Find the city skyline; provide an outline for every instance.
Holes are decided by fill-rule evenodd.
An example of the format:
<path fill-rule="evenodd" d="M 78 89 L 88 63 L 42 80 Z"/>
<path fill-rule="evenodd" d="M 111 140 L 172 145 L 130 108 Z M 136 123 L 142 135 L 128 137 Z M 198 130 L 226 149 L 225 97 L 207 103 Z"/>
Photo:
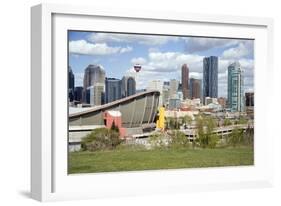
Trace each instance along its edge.
<path fill-rule="evenodd" d="M 136 78 L 137 84 L 137 89 L 143 89 L 147 87 L 147 83 L 152 80 L 158 80 L 168 81 L 175 79 L 181 82 L 181 66 L 186 63 L 189 68 L 189 78 L 203 79 L 203 59 L 207 56 L 218 56 L 218 96 L 227 97 L 227 67 L 233 62 L 238 60 L 245 71 L 244 73 L 245 83 L 244 87 L 246 92 L 253 91 L 254 86 L 253 83 L 254 64 L 253 53 L 253 40 L 224 39 L 218 38 L 190 37 L 168 36 L 145 35 L 86 32 L 81 32 L 71 31 L 69 34 L 69 63 L 75 76 L 75 86 L 83 86 L 84 69 L 90 64 L 99 64 L 103 66 L 106 72 L 106 77 L 122 79 L 123 76 L 131 76 L 135 77 L 136 73 L 133 69 L 133 65 L 137 63 L 142 64 L 142 70 L 138 73 Z"/>

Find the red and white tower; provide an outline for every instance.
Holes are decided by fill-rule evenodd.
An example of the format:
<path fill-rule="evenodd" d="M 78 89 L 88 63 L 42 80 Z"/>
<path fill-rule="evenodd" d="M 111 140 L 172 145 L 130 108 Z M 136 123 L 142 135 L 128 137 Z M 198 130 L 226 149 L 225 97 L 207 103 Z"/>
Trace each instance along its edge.
<path fill-rule="evenodd" d="M 135 74 L 136 88 L 136 90 L 139 89 L 138 86 L 138 73 L 141 71 L 142 67 L 141 65 L 137 63 L 137 64 L 134 65 L 134 69 L 136 73 Z"/>

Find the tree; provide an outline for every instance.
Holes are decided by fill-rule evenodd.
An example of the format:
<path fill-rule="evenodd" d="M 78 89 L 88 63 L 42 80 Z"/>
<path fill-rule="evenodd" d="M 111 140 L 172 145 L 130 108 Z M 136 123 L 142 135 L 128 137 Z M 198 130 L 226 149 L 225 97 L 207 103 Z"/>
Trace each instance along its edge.
<path fill-rule="evenodd" d="M 243 131 L 242 129 L 238 129 L 237 127 L 235 128 L 234 128 L 228 138 L 228 141 L 227 141 L 229 145 L 235 147 L 239 145 L 243 144 L 243 139 L 244 141 L 243 135 Z"/>
<path fill-rule="evenodd" d="M 175 118 L 175 129 L 179 129 L 180 128 L 180 124 L 179 123 L 178 118 Z"/>
<path fill-rule="evenodd" d="M 172 132 L 171 136 L 171 140 L 169 144 L 172 148 L 176 148 L 189 147 L 189 140 L 183 132 L 176 130 Z"/>
<path fill-rule="evenodd" d="M 81 142 L 81 146 L 82 150 L 94 151 L 103 150 L 109 150 L 114 149 L 123 141 L 119 138 L 119 134 L 117 131 L 105 128 L 99 128 L 94 130 L 84 138 L 83 138 Z"/>
<path fill-rule="evenodd" d="M 239 120 L 236 122 L 239 124 L 247 124 L 248 120 L 245 118 L 246 117 L 240 116 Z"/>
<path fill-rule="evenodd" d="M 165 122 L 165 128 L 170 129 L 170 117 L 166 117 Z"/>
<path fill-rule="evenodd" d="M 169 125 L 170 129 L 175 129 L 176 127 L 176 123 L 174 118 L 170 118 L 169 121 Z"/>
<path fill-rule="evenodd" d="M 219 140 L 219 138 L 217 134 L 216 133 L 212 133 L 210 136 L 209 140 L 208 144 L 209 142 L 208 147 L 211 148 L 215 148 Z"/>
<path fill-rule="evenodd" d="M 190 116 L 186 115 L 182 118 L 182 120 L 183 124 L 187 125 L 191 125 L 192 121 L 192 118 Z"/>
<path fill-rule="evenodd" d="M 217 145 L 219 137 L 214 133 L 214 130 L 216 126 L 216 121 L 210 117 L 199 116 L 196 118 L 197 134 L 198 142 L 201 147 L 206 148 L 213 148 Z"/>
<path fill-rule="evenodd" d="M 244 136 L 245 140 L 245 142 L 244 140 L 245 144 L 249 145 L 253 145 L 254 141 L 254 128 L 252 128 L 248 126 L 248 127 L 245 132 Z"/>
<path fill-rule="evenodd" d="M 115 125 L 115 121 L 113 120 L 111 127 L 111 130 L 118 132 L 119 132 L 119 130 L 118 126 Z"/>
<path fill-rule="evenodd" d="M 231 120 L 226 118 L 227 119 L 224 119 L 223 125 L 226 126 L 232 125 L 232 124 Z"/>

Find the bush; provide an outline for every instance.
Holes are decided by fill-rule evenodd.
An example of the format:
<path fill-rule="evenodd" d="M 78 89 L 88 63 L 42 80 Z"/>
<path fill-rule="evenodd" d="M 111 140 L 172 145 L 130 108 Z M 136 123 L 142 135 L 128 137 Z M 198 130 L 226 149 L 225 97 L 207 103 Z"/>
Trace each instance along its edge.
<path fill-rule="evenodd" d="M 228 145 L 235 147 L 239 145 L 242 145 L 243 143 L 244 138 L 243 137 L 243 130 L 241 129 L 236 128 L 234 129 L 233 129 L 231 134 L 229 135 L 228 139 L 227 143 L 228 141 Z"/>
<path fill-rule="evenodd" d="M 111 130 L 118 132 L 119 132 L 119 130 L 118 126 L 115 125 L 115 121 L 114 120 L 111 126 Z"/>
<path fill-rule="evenodd" d="M 254 128 L 252 128 L 248 127 L 245 132 L 244 137 L 245 141 L 244 139 L 244 144 L 247 145 L 252 145 L 253 147 L 254 141 Z"/>
<path fill-rule="evenodd" d="M 160 134 L 155 133 L 157 134 L 153 134 L 149 136 L 148 142 L 151 146 L 153 148 L 162 148 L 166 146 L 165 141 L 163 138 L 164 137 Z"/>
<path fill-rule="evenodd" d="M 218 135 L 214 133 L 215 134 L 211 134 L 210 137 L 208 144 L 208 147 L 211 148 L 215 148 L 217 145 L 219 141 L 219 139 Z"/>
<path fill-rule="evenodd" d="M 232 125 L 232 123 L 230 119 L 224 119 L 223 125 L 226 126 Z"/>
<path fill-rule="evenodd" d="M 94 130 L 84 138 L 82 139 L 81 146 L 82 150 L 94 151 L 101 150 L 113 149 L 117 147 L 122 141 L 119 137 L 119 133 L 116 131 L 110 129 L 104 128 L 100 128 Z"/>
<path fill-rule="evenodd" d="M 177 131 L 173 131 L 171 135 L 171 140 L 169 144 L 170 147 L 175 148 L 189 147 L 190 143 L 189 145 L 189 140 L 183 132 L 179 131 L 175 130 Z"/>
<path fill-rule="evenodd" d="M 244 131 L 241 129 L 235 128 L 229 136 L 227 140 L 228 145 L 233 147 L 242 146 L 252 146 L 254 142 L 254 129 L 252 128 L 248 128 Z"/>
<path fill-rule="evenodd" d="M 169 129 L 179 129 L 180 125 L 180 123 L 178 119 L 177 118 L 169 117 L 170 118 L 166 118 L 166 128 Z"/>
<path fill-rule="evenodd" d="M 196 121 L 197 127 L 197 141 L 201 148 L 215 148 L 217 144 L 219 139 L 217 135 L 217 134 L 214 133 L 214 131 L 216 124 L 215 120 L 210 117 L 199 116 Z"/>
<path fill-rule="evenodd" d="M 247 124 L 248 120 L 244 117 L 240 117 L 238 121 L 237 120 L 237 124 Z"/>

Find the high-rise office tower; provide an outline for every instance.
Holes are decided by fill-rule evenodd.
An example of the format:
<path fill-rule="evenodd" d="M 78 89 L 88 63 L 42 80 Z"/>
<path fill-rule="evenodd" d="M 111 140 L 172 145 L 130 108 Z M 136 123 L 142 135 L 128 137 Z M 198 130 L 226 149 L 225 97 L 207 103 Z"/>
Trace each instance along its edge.
<path fill-rule="evenodd" d="M 105 99 L 106 103 L 109 103 L 113 101 L 117 100 L 121 98 L 121 87 L 122 81 L 120 79 L 112 78 L 106 78 L 105 81 Z"/>
<path fill-rule="evenodd" d="M 180 108 L 180 104 L 181 100 L 177 98 L 172 98 L 170 99 L 169 100 L 169 107 L 168 105 L 169 110 L 173 110 L 178 109 Z"/>
<path fill-rule="evenodd" d="M 245 95 L 245 102 L 247 107 L 253 107 L 254 105 L 254 92 L 246 92 Z"/>
<path fill-rule="evenodd" d="M 75 79 L 74 75 L 70 66 L 68 66 L 68 71 L 69 69 L 68 74 L 68 94 L 69 100 L 71 103 L 74 99 L 74 88 L 75 84 L 74 86 Z"/>
<path fill-rule="evenodd" d="M 187 65 L 185 64 L 183 64 L 181 69 L 182 71 L 181 70 L 182 83 L 181 81 L 182 87 L 183 99 L 187 99 L 189 96 L 189 69 Z"/>
<path fill-rule="evenodd" d="M 202 91 L 201 86 L 202 88 L 201 80 L 199 79 L 191 78 L 190 81 L 190 97 L 191 99 L 195 99 L 200 98 L 201 100 L 201 89 Z"/>
<path fill-rule="evenodd" d="M 134 77 L 128 76 L 124 76 L 122 79 L 122 86 L 121 91 L 122 95 L 120 96 L 125 97 L 130 96 L 135 94 L 136 92 L 136 82 Z"/>
<path fill-rule="evenodd" d="M 104 92 L 104 85 L 101 85 L 98 83 L 93 86 L 88 87 L 86 91 L 86 103 L 92 105 L 90 106 L 95 106 L 104 104 L 103 98 Z"/>
<path fill-rule="evenodd" d="M 81 103 L 82 101 L 82 99 L 83 87 L 79 86 L 77 87 L 75 87 L 74 90 L 74 100 Z"/>
<path fill-rule="evenodd" d="M 105 72 L 101 65 L 87 65 L 89 66 L 85 69 L 83 83 L 83 102 L 87 102 L 86 99 L 87 88 L 91 87 L 92 86 L 98 85 L 99 89 L 98 91 L 101 92 L 104 92 L 105 84 Z M 100 105 L 101 100 L 96 99 L 98 100 L 95 103 L 94 101 L 94 105 Z M 103 93 L 96 95 L 98 96 L 102 96 L 102 94 Z M 101 87 L 103 87 L 103 91 L 101 91 Z"/>
<path fill-rule="evenodd" d="M 231 110 L 231 111 L 235 111 L 240 112 L 244 111 L 244 76 L 243 71 L 239 62 L 234 62 L 228 66 L 228 105 Z"/>
<path fill-rule="evenodd" d="M 94 95 L 93 99 L 94 99 L 93 101 L 94 105 L 101 105 L 105 103 L 104 99 L 104 95 L 105 91 L 104 93 L 105 88 L 104 87 L 104 83 L 98 83 L 93 86 L 94 88 L 93 97 Z"/>
<path fill-rule="evenodd" d="M 171 79 L 173 80 L 170 80 L 169 87 L 169 98 L 175 98 L 175 97 L 177 94 L 179 85 L 179 81 L 175 79 Z"/>
<path fill-rule="evenodd" d="M 211 57 L 205 57 L 203 60 L 203 101 L 204 101 L 206 97 L 217 98 L 218 96 L 218 57 L 214 56 L 209 56 Z"/>
<path fill-rule="evenodd" d="M 147 91 L 156 90 L 160 92 L 159 100 L 159 104 L 157 105 L 162 106 L 163 106 L 163 88 L 164 82 L 161 80 L 153 80 L 149 82 L 147 88 L 146 87 Z"/>
<path fill-rule="evenodd" d="M 93 86 L 89 86 L 85 91 L 86 91 L 85 94 L 85 99 L 84 103 L 91 104 L 93 100 Z"/>

